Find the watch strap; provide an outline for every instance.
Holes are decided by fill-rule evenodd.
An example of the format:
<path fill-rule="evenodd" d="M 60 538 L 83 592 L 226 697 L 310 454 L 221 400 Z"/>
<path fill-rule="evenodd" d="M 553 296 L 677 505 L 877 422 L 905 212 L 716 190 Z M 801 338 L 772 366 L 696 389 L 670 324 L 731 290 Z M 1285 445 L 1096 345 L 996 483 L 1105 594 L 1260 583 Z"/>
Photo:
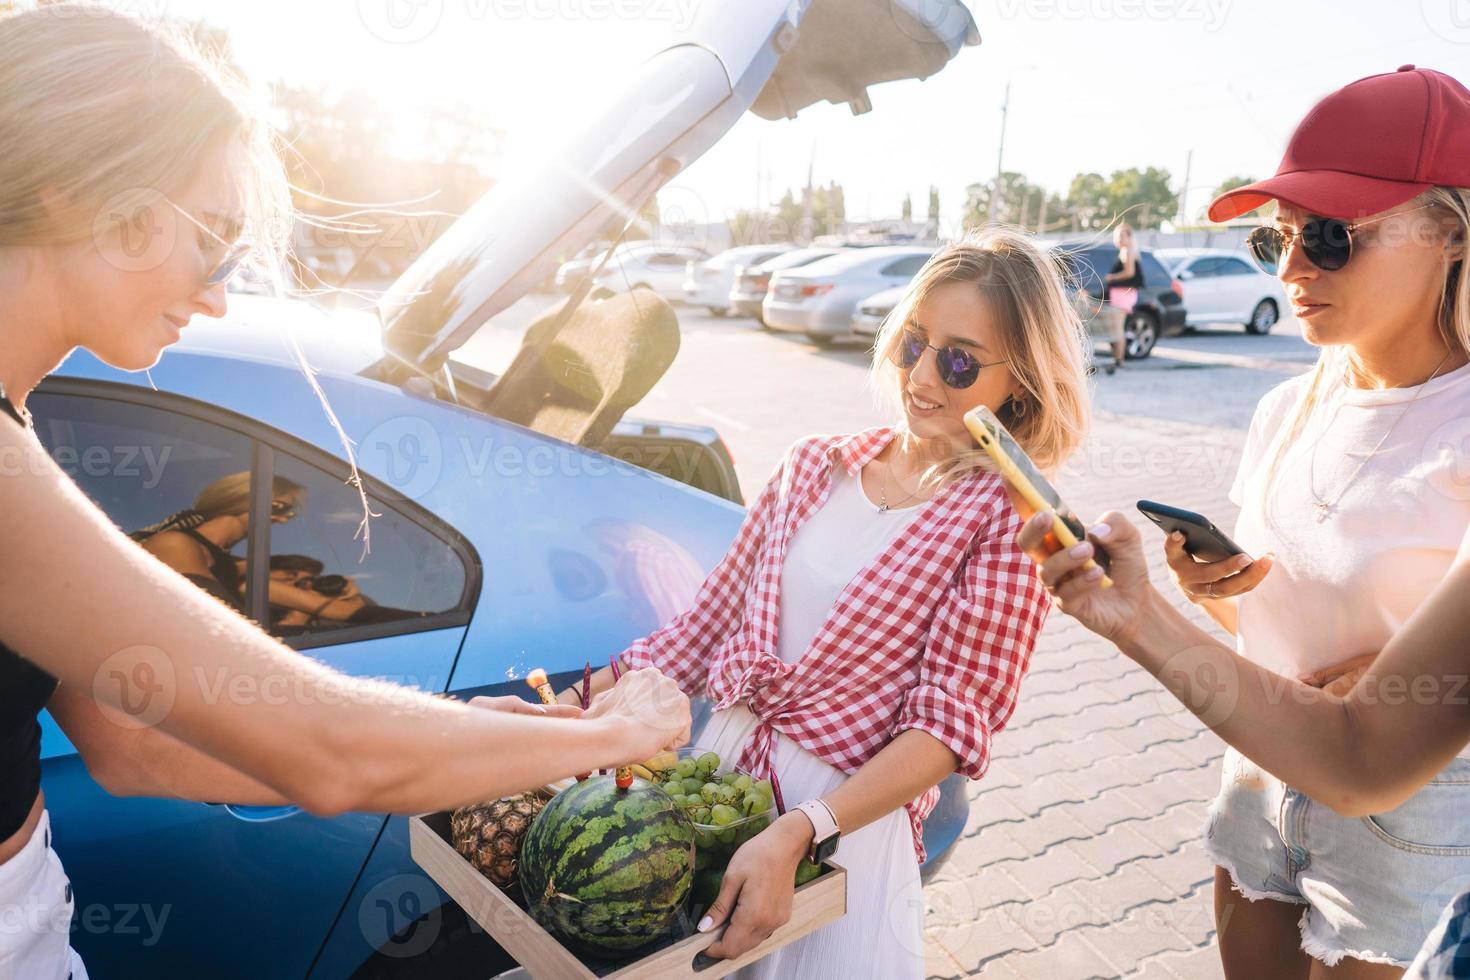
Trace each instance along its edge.
<path fill-rule="evenodd" d="M 835 841 L 840 835 L 840 828 L 834 815 L 828 806 L 820 798 L 800 803 L 794 808 L 804 813 L 811 822 L 814 828 L 813 840 L 809 855 L 816 853 L 818 848 L 829 841 Z"/>

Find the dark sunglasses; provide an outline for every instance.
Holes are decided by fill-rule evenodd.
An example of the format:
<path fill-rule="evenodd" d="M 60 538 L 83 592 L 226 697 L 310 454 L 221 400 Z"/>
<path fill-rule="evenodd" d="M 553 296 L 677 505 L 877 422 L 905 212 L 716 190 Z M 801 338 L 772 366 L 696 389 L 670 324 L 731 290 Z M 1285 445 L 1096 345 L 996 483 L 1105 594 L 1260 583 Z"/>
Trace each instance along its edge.
<path fill-rule="evenodd" d="M 252 242 L 240 242 L 233 245 L 192 215 L 187 210 L 170 200 L 169 204 L 183 217 L 195 226 L 202 233 L 213 239 L 221 246 L 227 249 L 226 256 L 205 276 L 205 284 L 211 286 L 228 282 L 251 256 L 254 250 Z"/>
<path fill-rule="evenodd" d="M 1253 229 L 1247 237 L 1246 245 L 1255 263 L 1266 273 L 1273 276 L 1278 274 L 1282 256 L 1290 243 L 1299 240 L 1304 255 L 1314 266 L 1325 271 L 1337 271 L 1345 267 L 1351 258 L 1353 250 L 1353 233 L 1361 227 L 1402 214 L 1409 214 L 1433 206 L 1426 205 L 1421 207 L 1352 223 L 1333 218 L 1314 217 L 1303 225 L 1300 231 L 1290 232 L 1271 226 L 1264 226 Z"/>
<path fill-rule="evenodd" d="M 272 501 L 271 506 L 271 517 L 276 518 L 291 519 L 298 515 L 299 511 L 298 506 L 288 501 Z"/>
<path fill-rule="evenodd" d="M 949 388 L 959 390 L 968 388 L 976 382 L 981 368 L 1003 364 L 1005 360 L 983 364 L 969 351 L 959 346 L 931 347 L 924 337 L 914 331 L 905 329 L 895 352 L 895 361 L 903 370 L 910 370 L 918 363 L 926 350 L 934 350 L 936 354 L 936 365 L 941 381 Z"/>

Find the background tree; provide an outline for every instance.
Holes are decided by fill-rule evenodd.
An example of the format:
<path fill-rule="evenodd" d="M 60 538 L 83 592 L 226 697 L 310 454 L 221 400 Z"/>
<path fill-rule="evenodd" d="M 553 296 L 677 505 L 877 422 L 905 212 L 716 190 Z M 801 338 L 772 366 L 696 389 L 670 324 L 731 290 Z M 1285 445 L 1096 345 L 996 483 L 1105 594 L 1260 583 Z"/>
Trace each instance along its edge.
<path fill-rule="evenodd" d="M 904 197 L 901 209 L 901 216 L 903 221 L 908 224 L 912 219 L 912 201 L 911 194 L 906 193 Z"/>

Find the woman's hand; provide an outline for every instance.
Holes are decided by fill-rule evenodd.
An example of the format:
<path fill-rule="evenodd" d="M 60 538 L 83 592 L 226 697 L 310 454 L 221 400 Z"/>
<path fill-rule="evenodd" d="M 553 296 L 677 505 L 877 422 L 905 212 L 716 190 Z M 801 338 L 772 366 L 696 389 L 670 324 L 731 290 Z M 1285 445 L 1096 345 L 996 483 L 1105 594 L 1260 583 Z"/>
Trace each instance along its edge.
<path fill-rule="evenodd" d="M 612 722 L 626 741 L 625 763 L 641 762 L 668 748 L 675 748 L 687 743 L 691 735 L 692 718 L 688 699 L 675 682 L 653 667 L 625 672 L 613 688 L 595 697 L 583 717 L 591 719 L 602 718 Z"/>
<path fill-rule="evenodd" d="M 1269 553 L 1254 561 L 1244 554 L 1213 562 L 1196 561 L 1184 548 L 1184 534 L 1176 531 L 1167 536 L 1165 542 L 1166 559 L 1179 589 L 1192 602 L 1238 596 L 1254 589 L 1274 565 L 1274 556 Z"/>
<path fill-rule="evenodd" d="M 577 718 L 583 716 L 580 707 L 559 704 L 550 706 L 531 702 L 515 696 L 501 696 L 497 697 L 477 696 L 468 701 L 469 706 L 508 713 L 563 718 Z"/>
<path fill-rule="evenodd" d="M 1302 682 L 1321 689 L 1327 693 L 1339 696 L 1346 696 L 1360 678 L 1377 659 L 1379 653 L 1371 653 L 1357 656 L 1327 668 L 1317 671 L 1300 675 L 1298 679 Z"/>
<path fill-rule="evenodd" d="M 801 812 L 793 811 L 781 817 L 738 849 L 726 869 L 718 896 L 699 925 L 699 932 L 711 931 L 728 920 L 729 926 L 724 935 L 705 950 L 705 955 L 719 959 L 737 958 L 760 944 L 790 919 L 795 888 L 795 873 L 800 862 L 807 853 L 813 837 L 812 823 Z"/>
<path fill-rule="evenodd" d="M 1017 543 L 1038 565 L 1038 576 L 1054 598 L 1056 606 L 1097 634 L 1120 644 L 1139 631 L 1152 590 L 1138 531 L 1124 515 L 1113 510 L 1104 514 L 1088 533 L 1088 539 L 1071 549 L 1046 556 L 1043 545 L 1053 526 L 1054 514 L 1044 510 L 1026 522 L 1017 536 Z M 1105 590 L 1100 586 L 1101 568 L 1084 571 L 1083 567 L 1102 546 L 1111 562 L 1108 574 L 1114 584 Z"/>

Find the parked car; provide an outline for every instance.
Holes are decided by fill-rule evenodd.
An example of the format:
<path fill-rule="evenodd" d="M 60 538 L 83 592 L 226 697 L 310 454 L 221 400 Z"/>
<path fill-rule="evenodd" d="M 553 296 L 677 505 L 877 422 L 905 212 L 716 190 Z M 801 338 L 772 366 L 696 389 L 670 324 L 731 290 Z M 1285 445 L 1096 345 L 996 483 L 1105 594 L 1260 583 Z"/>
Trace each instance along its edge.
<path fill-rule="evenodd" d="M 853 317 L 852 326 L 853 335 L 862 339 L 875 340 L 884 320 L 902 299 L 908 287 L 906 285 L 886 289 L 860 301 Z"/>
<path fill-rule="evenodd" d="M 760 263 L 736 269 L 729 297 L 729 307 L 732 314 L 752 317 L 765 326 L 762 307 L 773 274 L 782 270 L 798 268 L 838 253 L 842 249 L 827 247 L 809 247 L 794 249 Z"/>
<path fill-rule="evenodd" d="M 1125 319 L 1126 355 L 1128 359 L 1141 359 L 1149 356 L 1160 337 L 1178 334 L 1184 330 L 1186 319 L 1183 287 L 1151 250 L 1141 250 L 1139 258 L 1144 276 L 1144 287 L 1140 289 L 1136 307 Z M 1094 296 L 1103 296 L 1102 278 L 1117 260 L 1118 250 L 1111 242 L 1061 243 L 1052 247 L 1064 272 L 1075 283 L 1079 283 Z"/>
<path fill-rule="evenodd" d="M 684 297 L 684 283 L 687 264 L 705 260 L 709 255 L 703 248 L 676 245 L 664 247 L 656 246 L 618 252 L 592 276 L 594 284 L 620 294 L 639 287 L 648 288 L 671 302 L 682 302 Z"/>
<path fill-rule="evenodd" d="M 117 524 L 132 531 L 192 504 L 199 491 L 225 474 L 249 472 L 262 490 L 280 475 L 306 487 L 310 504 L 275 526 L 263 509 L 271 493 L 256 493 L 245 579 L 262 582 L 261 559 L 285 553 L 315 558 L 401 617 L 277 630 L 285 641 L 335 668 L 455 697 L 529 693 L 521 677 L 541 665 L 559 687 L 677 613 L 728 547 L 743 517 L 727 454 L 710 430 L 629 422 L 584 405 L 589 435 L 574 442 L 507 421 L 496 395 L 546 360 L 519 357 L 501 378 L 460 364 L 452 353 L 552 272 L 555 263 L 646 205 L 674 169 L 661 163 L 696 160 L 749 109 L 779 118 L 824 99 L 862 103 L 869 83 L 936 72 L 977 32 L 960 1 L 934 19 L 932 1 L 900 0 L 851 12 L 841 25 L 805 23 L 806 2 L 745 0 L 739 19 L 703 9 L 678 43 L 647 59 L 604 108 L 580 108 L 551 164 L 499 183 L 428 248 L 383 295 L 376 323 L 333 319 L 298 302 L 236 294 L 226 321 L 195 321 L 148 375 L 122 373 L 78 351 L 29 400 L 39 437 Z M 110 796 L 100 787 L 52 718 L 43 717 L 43 783 L 59 851 L 76 896 L 73 942 L 97 977 L 486 977 L 509 967 L 509 960 L 411 860 L 405 817 L 362 812 L 321 819 L 295 809 Z M 347 480 L 346 450 L 292 356 L 299 343 L 355 450 L 373 510 L 370 552 L 355 532 L 363 510 Z M 969 801 L 955 776 L 923 829 L 933 871 L 962 832 Z M 243 691 L 219 678 L 179 678 L 209 685 L 223 697 L 291 697 L 291 691 Z M 265 589 L 244 597 L 247 613 L 269 625 Z M 867 18 L 862 49 L 849 44 L 853 18 Z"/>
<path fill-rule="evenodd" d="M 572 257 L 559 265 L 549 281 L 550 291 L 569 292 L 579 277 L 589 272 L 596 260 L 606 253 L 608 246 L 607 242 L 596 242 L 585 247 L 574 253 Z M 646 241 L 620 244 L 619 248 L 646 245 Z"/>
<path fill-rule="evenodd" d="M 791 250 L 793 245 L 752 245 L 734 247 L 701 262 L 688 262 L 683 288 L 684 301 L 690 306 L 705 306 L 714 316 L 725 316 L 730 311 L 732 290 L 736 271 L 747 266 L 757 265 Z"/>
<path fill-rule="evenodd" d="M 933 247 L 885 246 L 872 248 L 846 250 L 803 267 L 774 274 L 763 306 L 764 321 L 770 329 L 803 333 L 817 345 L 827 346 L 844 339 L 853 339 L 852 321 L 858 302 L 882 289 L 907 285 L 934 252 Z"/>
<path fill-rule="evenodd" d="M 1283 286 L 1277 277 L 1266 273 L 1240 253 L 1220 249 L 1166 249 L 1155 254 L 1188 289 L 1189 300 L 1186 324 L 1190 327 L 1222 323 L 1242 323 L 1247 333 L 1261 335 L 1269 333 L 1288 306 Z"/>

